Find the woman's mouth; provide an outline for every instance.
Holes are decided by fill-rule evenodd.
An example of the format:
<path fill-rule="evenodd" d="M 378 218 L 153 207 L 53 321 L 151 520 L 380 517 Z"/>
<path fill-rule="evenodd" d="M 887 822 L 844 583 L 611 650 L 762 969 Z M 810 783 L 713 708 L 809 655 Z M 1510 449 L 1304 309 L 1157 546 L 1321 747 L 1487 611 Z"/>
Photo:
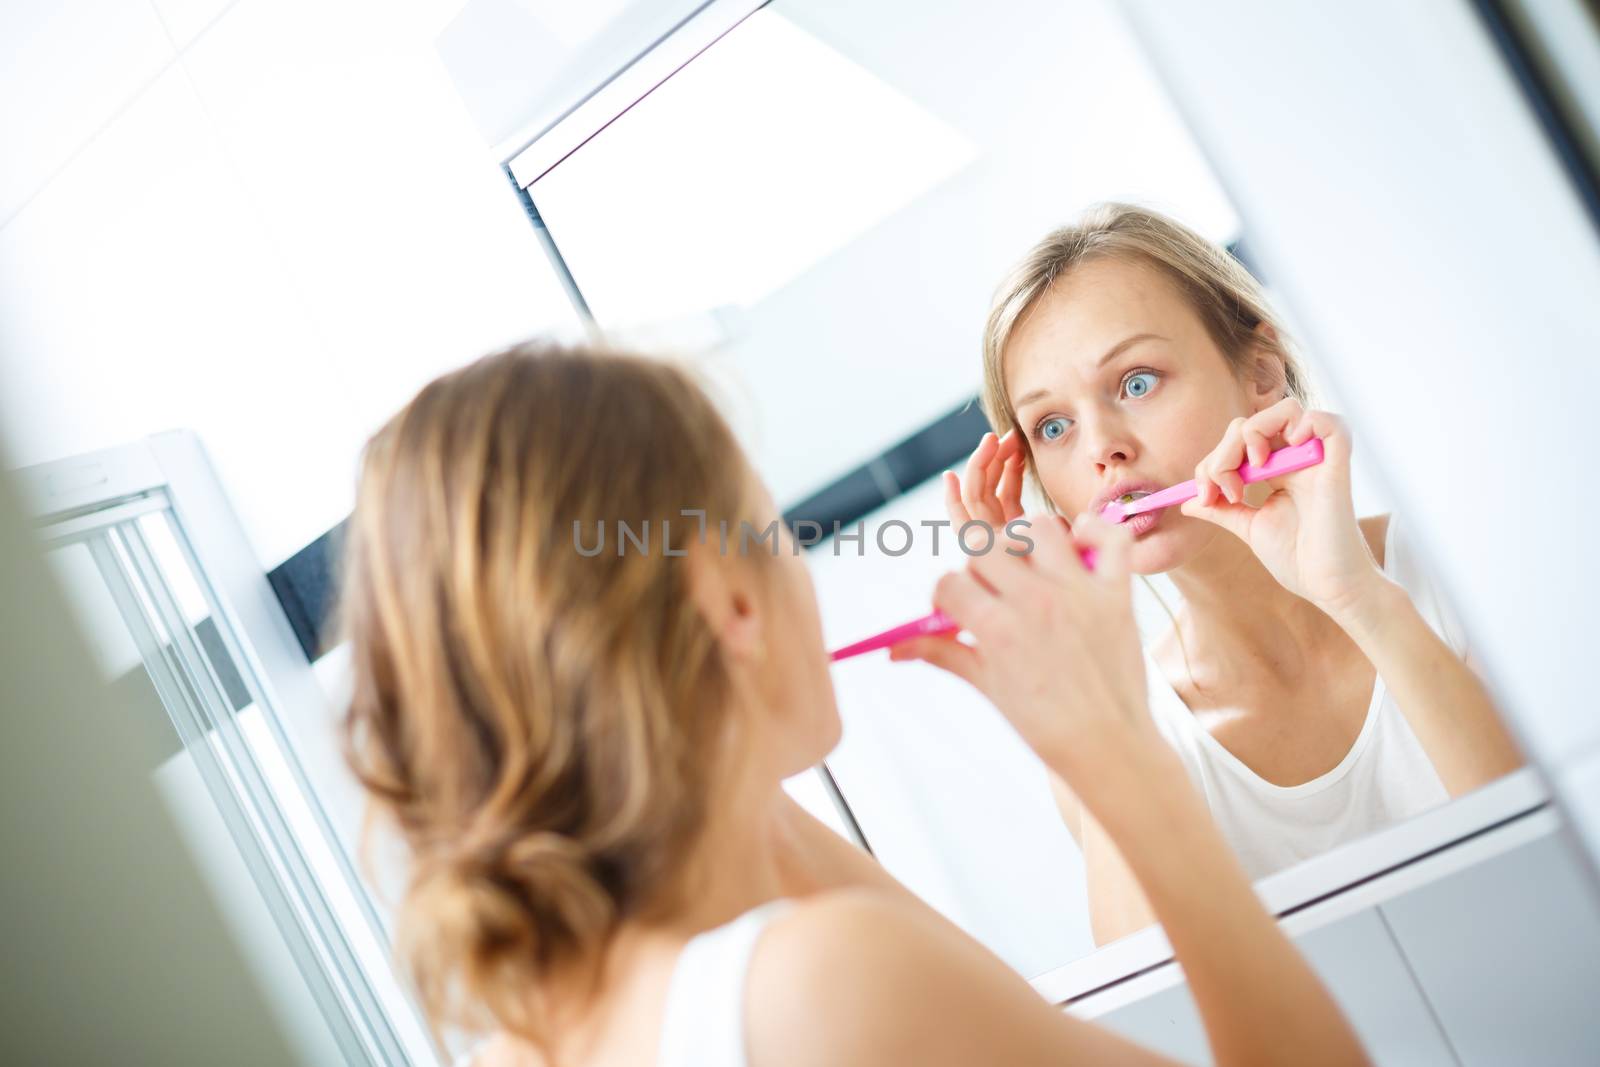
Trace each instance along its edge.
<path fill-rule="evenodd" d="M 1122 525 L 1126 526 L 1135 540 L 1152 530 L 1160 521 L 1165 509 L 1158 509 L 1153 511 L 1141 513 L 1125 519 Z"/>
<path fill-rule="evenodd" d="M 1125 519 L 1122 524 L 1128 528 L 1133 538 L 1137 539 L 1159 524 L 1163 509 L 1157 509 L 1152 511 L 1137 514 Z M 1151 491 L 1135 490 L 1124 494 L 1116 499 L 1117 504 L 1130 504 L 1144 497 L 1151 495 Z"/>

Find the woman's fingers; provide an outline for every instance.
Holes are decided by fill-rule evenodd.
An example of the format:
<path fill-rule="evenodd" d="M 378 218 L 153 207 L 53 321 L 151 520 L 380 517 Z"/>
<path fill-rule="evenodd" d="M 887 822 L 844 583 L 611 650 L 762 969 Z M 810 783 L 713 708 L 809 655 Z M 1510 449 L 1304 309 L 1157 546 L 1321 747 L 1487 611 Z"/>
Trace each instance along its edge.
<path fill-rule="evenodd" d="M 1236 469 L 1246 460 L 1243 431 L 1246 420 L 1242 417 L 1236 417 L 1229 424 L 1221 441 L 1197 466 L 1195 477 L 1198 498 L 1205 506 L 1215 503 L 1219 494 L 1231 503 L 1239 503 L 1243 497 L 1243 482 Z"/>
<path fill-rule="evenodd" d="M 1009 466 L 1020 459 L 1022 448 L 1020 437 L 1014 428 L 1001 437 L 987 432 L 967 463 L 965 477 L 961 480 L 960 497 L 968 519 L 980 519 L 997 528 L 1020 512 L 1020 503 L 1015 513 L 1006 513 L 1006 493 L 1020 498 L 1020 467 L 1015 476 L 1015 487 L 1003 484 Z"/>
<path fill-rule="evenodd" d="M 1211 522 L 1229 531 L 1244 540 L 1248 540 L 1248 532 L 1252 516 L 1256 509 L 1244 504 L 1237 504 L 1221 501 L 1211 504 L 1202 504 L 1198 497 L 1182 502 L 1180 509 L 1182 514 Z"/>
<path fill-rule="evenodd" d="M 1197 498 L 1203 508 L 1217 504 L 1219 496 L 1232 504 L 1242 503 L 1244 483 L 1237 469 L 1245 463 L 1258 467 L 1265 464 L 1281 438 L 1287 445 L 1298 445 L 1313 435 L 1323 436 L 1316 428 L 1321 417 L 1336 418 L 1325 412 L 1306 412 L 1296 398 L 1286 397 L 1249 417 L 1237 417 L 1231 421 L 1220 443 L 1196 468 Z"/>
<path fill-rule="evenodd" d="M 921 660 L 956 675 L 981 690 L 980 666 L 981 662 L 977 652 L 951 635 L 917 637 L 890 647 L 890 661 Z"/>
<path fill-rule="evenodd" d="M 1029 562 L 1031 554 L 1015 539 L 998 535 L 992 539 L 985 550 L 970 557 L 967 562 L 968 570 L 976 576 L 984 586 L 1002 597 L 1018 595 L 1035 584 L 1038 575 Z M 974 548 L 984 547 L 976 544 Z"/>
<path fill-rule="evenodd" d="M 1304 438 L 1290 443 L 1298 444 L 1312 436 L 1320 437 L 1324 444 L 1325 462 L 1330 461 L 1337 465 L 1348 462 L 1353 446 L 1347 424 L 1342 416 L 1324 410 L 1312 410 L 1304 413 Z"/>
<path fill-rule="evenodd" d="M 985 518 L 983 502 L 988 490 L 988 469 L 999 448 L 998 438 L 992 433 L 986 433 L 969 459 L 965 475 L 962 480 L 962 501 L 969 516 L 975 519 Z"/>
<path fill-rule="evenodd" d="M 936 583 L 933 598 L 934 607 L 943 612 L 964 629 L 973 630 L 987 619 L 995 601 L 994 593 L 982 585 L 977 577 L 966 571 L 945 573 Z"/>
<path fill-rule="evenodd" d="M 1029 527 L 1027 533 L 1033 545 L 1028 557 L 1033 568 L 1040 573 L 1057 577 L 1078 575 L 1086 569 L 1076 551 L 1072 530 L 1064 516 L 1045 514 L 1028 516 Z"/>
<path fill-rule="evenodd" d="M 1304 412 L 1298 400 L 1293 397 L 1285 397 L 1249 417 L 1247 422 L 1252 428 L 1260 430 L 1270 437 L 1281 433 L 1300 418 Z"/>
<path fill-rule="evenodd" d="M 1241 431 L 1247 462 L 1254 467 L 1258 468 L 1264 465 L 1273 449 L 1269 436 L 1260 426 L 1247 421 Z"/>
<path fill-rule="evenodd" d="M 1002 520 L 1007 521 L 1022 515 L 1021 497 L 1023 478 L 1023 472 L 1025 468 L 1023 453 L 1018 448 L 1006 459 L 997 492 Z"/>
<path fill-rule="evenodd" d="M 945 488 L 945 505 L 953 528 L 959 530 L 971 517 L 965 506 L 962 496 L 962 483 L 960 477 L 953 471 L 946 471 L 943 476 Z"/>
<path fill-rule="evenodd" d="M 1133 536 L 1125 525 L 1110 523 L 1097 514 L 1085 511 L 1072 522 L 1071 538 L 1076 544 L 1070 557 L 1081 562 L 1077 547 L 1093 548 L 1095 555 L 1093 574 L 1096 581 L 1118 583 L 1126 580 L 1129 572 L 1129 559 Z"/>

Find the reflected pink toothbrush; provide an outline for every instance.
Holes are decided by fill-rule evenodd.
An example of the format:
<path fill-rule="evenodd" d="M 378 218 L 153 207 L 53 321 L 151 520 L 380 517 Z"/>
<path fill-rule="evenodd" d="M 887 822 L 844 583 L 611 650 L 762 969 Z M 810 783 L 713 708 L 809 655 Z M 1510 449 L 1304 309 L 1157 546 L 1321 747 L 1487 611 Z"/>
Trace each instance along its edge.
<path fill-rule="evenodd" d="M 1320 463 L 1324 457 L 1322 439 L 1312 437 L 1301 444 L 1273 451 L 1259 468 L 1246 463 L 1237 469 L 1243 483 L 1249 484 L 1295 472 Z M 1115 525 L 1132 516 L 1180 504 L 1197 496 L 1196 481 L 1190 480 L 1141 498 L 1130 500 L 1111 501 L 1102 508 L 1101 517 Z"/>
<path fill-rule="evenodd" d="M 830 661 L 838 661 L 890 646 L 909 639 L 958 631 L 960 626 L 940 610 L 899 625 L 830 653 Z M 1245 463 L 1238 470 L 1244 483 L 1249 484 L 1295 472 L 1320 463 L 1324 457 L 1321 438 L 1311 437 L 1303 444 L 1273 451 L 1259 468 Z M 1197 496 L 1196 482 L 1190 480 L 1137 500 L 1109 502 L 1100 513 L 1109 523 L 1120 523 L 1134 515 L 1180 504 Z M 1094 565 L 1094 550 L 1086 548 L 1080 550 L 1080 556 L 1091 570 Z"/>

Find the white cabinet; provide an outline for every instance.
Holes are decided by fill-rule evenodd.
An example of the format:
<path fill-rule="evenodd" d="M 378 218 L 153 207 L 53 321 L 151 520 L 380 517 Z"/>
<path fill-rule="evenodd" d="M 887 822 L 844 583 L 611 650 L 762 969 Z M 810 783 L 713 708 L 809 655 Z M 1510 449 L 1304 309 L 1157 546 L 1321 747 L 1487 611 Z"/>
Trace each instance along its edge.
<path fill-rule="evenodd" d="M 1377 1063 L 1403 1065 L 1587 1065 L 1600 1063 L 1600 1012 L 1595 1011 L 1600 983 L 1600 895 L 1578 856 L 1572 829 L 1544 809 L 1351 888 L 1285 921 L 1309 960 L 1340 1003 Z M 1203 1028 L 1186 984 L 1170 962 L 1152 972 L 1075 1001 L 1068 1009 L 1188 1063 L 1211 1064 Z M 1315 921 L 1320 908 L 1329 921 Z"/>
<path fill-rule="evenodd" d="M 1551 1066 L 1600 1064 L 1600 1012 L 1596 1012 L 1600 980 L 1600 904 L 1575 852 L 1568 828 L 1382 904 L 1381 909 L 1423 992 L 1439 1016 L 1462 1065 L 1538 1064 Z"/>
<path fill-rule="evenodd" d="M 1371 908 L 1307 933 L 1297 941 L 1318 974 L 1327 983 L 1377 1063 L 1422 1067 L 1455 1067 L 1446 1040 L 1376 909 Z M 1182 983 L 1097 1017 L 1098 1021 L 1137 1041 L 1191 1064 L 1212 1064 L 1203 1027 L 1186 983 Z"/>

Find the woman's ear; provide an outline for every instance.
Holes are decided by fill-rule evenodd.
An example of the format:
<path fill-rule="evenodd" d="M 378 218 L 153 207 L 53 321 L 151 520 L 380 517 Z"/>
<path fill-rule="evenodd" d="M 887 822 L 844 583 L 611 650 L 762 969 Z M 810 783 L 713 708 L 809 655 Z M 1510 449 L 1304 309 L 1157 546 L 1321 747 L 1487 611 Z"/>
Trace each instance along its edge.
<path fill-rule="evenodd" d="M 1256 326 L 1250 349 L 1247 379 L 1253 406 L 1258 411 L 1270 406 L 1287 395 L 1287 387 L 1285 357 L 1275 329 L 1271 324 L 1263 322 Z"/>
<path fill-rule="evenodd" d="M 763 617 L 755 590 L 749 581 L 748 568 L 737 566 L 737 559 L 720 553 L 712 538 L 690 545 L 688 558 L 689 592 L 697 609 L 729 655 L 734 659 L 759 658 L 764 654 Z"/>

